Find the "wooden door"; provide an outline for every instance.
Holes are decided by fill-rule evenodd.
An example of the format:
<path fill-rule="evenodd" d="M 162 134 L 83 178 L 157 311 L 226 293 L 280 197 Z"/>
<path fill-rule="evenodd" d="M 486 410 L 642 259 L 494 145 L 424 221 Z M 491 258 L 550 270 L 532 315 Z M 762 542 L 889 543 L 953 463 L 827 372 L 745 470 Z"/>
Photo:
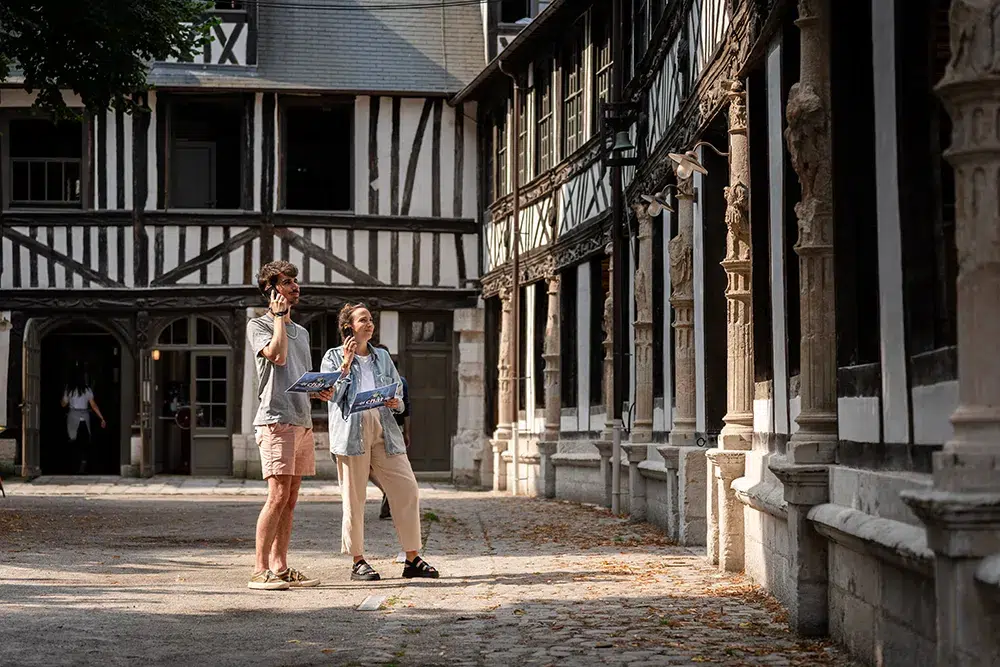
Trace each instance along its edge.
<path fill-rule="evenodd" d="M 228 476 L 232 474 L 231 454 L 232 450 L 228 396 L 229 354 L 225 352 L 194 352 L 191 356 L 191 369 L 193 385 L 191 395 L 191 474 L 206 476 Z"/>
<path fill-rule="evenodd" d="M 41 474 L 40 461 L 40 399 L 41 352 L 40 319 L 34 318 L 27 321 L 23 341 L 22 427 L 22 478 L 31 479 Z"/>
<path fill-rule="evenodd" d="M 211 209 L 216 207 L 216 142 L 188 141 L 175 142 L 173 158 L 173 181 L 171 193 L 171 208 Z"/>
<path fill-rule="evenodd" d="M 408 454 L 414 471 L 448 471 L 451 467 L 451 439 L 455 431 L 457 409 L 456 381 L 452 343 L 452 313 L 417 313 L 404 318 L 405 343 L 403 373 L 407 381 L 410 402 L 411 446 Z"/>

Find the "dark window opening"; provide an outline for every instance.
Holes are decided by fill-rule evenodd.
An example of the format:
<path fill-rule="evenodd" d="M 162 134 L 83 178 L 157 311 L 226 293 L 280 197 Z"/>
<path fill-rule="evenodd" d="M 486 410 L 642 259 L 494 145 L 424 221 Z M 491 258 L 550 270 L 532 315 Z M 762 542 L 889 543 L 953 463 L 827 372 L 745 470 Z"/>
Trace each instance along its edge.
<path fill-rule="evenodd" d="M 842 38 L 843 32 L 838 32 L 842 37 L 833 39 L 831 60 L 832 94 L 832 144 L 834 195 L 836 313 L 838 336 L 838 366 L 846 367 L 877 363 L 880 359 L 878 284 L 878 243 L 875 154 L 874 100 L 871 40 L 863 40 L 864 44 Z M 849 31 L 860 30 L 871 31 L 871 8 L 848 12 L 834 6 L 831 17 L 833 24 Z"/>
<path fill-rule="evenodd" d="M 584 47 L 582 25 L 578 23 L 572 28 L 573 34 L 563 53 L 562 60 L 562 92 L 563 106 L 562 129 L 562 154 L 564 158 L 569 156 L 582 146 L 584 139 L 584 72 L 582 55 Z"/>
<path fill-rule="evenodd" d="M 507 161 L 508 151 L 508 136 L 507 105 L 505 100 L 504 104 L 495 111 L 494 118 L 494 138 L 493 153 L 495 157 L 494 166 L 494 187 L 497 199 L 508 193 L 508 165 Z"/>
<path fill-rule="evenodd" d="M 534 285 L 535 306 L 534 311 L 534 374 L 535 408 L 542 409 L 545 405 L 545 383 L 544 378 L 545 372 L 544 348 L 546 337 L 545 332 L 548 315 L 548 284 L 546 280 L 542 280 Z"/>
<path fill-rule="evenodd" d="M 664 362 L 665 358 L 664 321 L 665 314 L 664 300 L 665 296 L 664 229 L 664 224 L 669 224 L 670 218 L 669 212 L 665 211 L 652 220 L 653 229 L 652 248 L 652 289 L 653 349 L 653 394 L 655 398 L 663 398 L 665 390 L 665 379 Z"/>
<path fill-rule="evenodd" d="M 606 13 L 598 13 L 595 7 L 592 22 L 592 31 L 594 58 L 594 95 L 595 105 L 593 118 L 595 127 L 599 127 L 602 113 L 601 108 L 603 103 L 609 101 L 612 66 L 611 31 L 611 22 Z"/>
<path fill-rule="evenodd" d="M 529 286 L 520 287 L 520 295 L 518 307 L 518 327 L 519 335 L 517 343 L 518 367 L 515 381 L 518 389 L 518 410 L 524 410 L 529 424 L 531 423 L 531 411 L 527 405 L 527 384 L 530 373 L 527 354 L 528 344 L 527 290 Z"/>
<path fill-rule="evenodd" d="M 27 119 L 13 119 L 9 123 L 11 190 L 10 202 L 11 206 L 80 206 L 82 202 L 82 163 L 83 129 L 80 121 L 62 121 L 55 124 L 48 119 Z"/>
<path fill-rule="evenodd" d="M 285 145 L 284 172 L 284 207 L 291 210 L 330 211 L 348 211 L 353 209 L 352 161 L 353 151 L 353 105 L 345 102 L 311 106 L 288 106 L 282 110 Z"/>
<path fill-rule="evenodd" d="M 499 417 L 499 351 L 501 334 L 500 330 L 502 317 L 501 302 L 497 296 L 485 300 L 484 322 L 485 326 L 484 347 L 484 375 L 486 400 L 484 431 L 487 436 L 492 435 L 497 426 Z"/>
<path fill-rule="evenodd" d="M 632 24 L 632 3 L 627 1 L 621 3 L 622 22 L 623 30 L 621 31 L 623 44 L 622 49 L 623 58 L 622 69 L 623 74 L 622 79 L 626 84 L 632 79 L 633 65 L 634 61 L 632 55 L 633 31 L 626 28 Z"/>
<path fill-rule="evenodd" d="M 527 103 L 528 93 L 527 88 L 522 87 L 519 93 L 518 106 L 519 108 L 517 153 L 518 165 L 518 174 L 519 184 L 523 186 L 529 179 L 530 175 L 528 162 L 528 136 L 529 132 L 527 108 Z"/>
<path fill-rule="evenodd" d="M 645 54 L 648 43 L 647 8 L 647 0 L 635 0 L 633 16 L 634 35 L 634 63 L 639 64 Z"/>
<path fill-rule="evenodd" d="M 531 0 L 501 0 L 500 7 L 500 23 L 515 23 L 522 19 L 531 17 Z"/>
<path fill-rule="evenodd" d="M 784 259 L 788 374 L 790 378 L 800 374 L 801 323 L 799 261 L 797 253 L 794 248 L 798 235 L 797 217 L 794 208 L 801 198 L 801 187 L 785 143 L 783 141 L 784 171 Z M 781 72 L 782 109 L 787 108 L 788 94 L 792 85 L 799 80 L 800 46 L 799 38 L 800 30 L 790 21 L 785 21 L 782 35 Z M 786 124 L 782 113 L 784 131 Z M 794 7 L 789 10 L 794 14 Z"/>
<path fill-rule="evenodd" d="M 703 257 L 704 295 L 703 303 L 705 352 L 705 428 L 708 433 L 716 434 L 721 430 L 727 407 L 727 355 L 728 339 L 727 328 L 728 306 L 726 295 L 727 276 L 720 262 L 726 251 L 725 198 L 723 192 L 729 181 L 728 160 L 705 149 L 703 163 L 708 172 L 699 191 L 703 214 Z M 716 146 L 726 146 L 727 129 L 719 115 L 711 130 L 703 137 Z"/>
<path fill-rule="evenodd" d="M 610 285 L 610 258 L 605 255 L 590 261 L 591 289 L 591 306 L 590 384 L 590 400 L 591 406 L 598 406 L 603 405 L 602 387 L 603 383 L 603 371 L 605 351 L 604 346 L 605 335 L 604 330 L 604 309 L 605 301 Z"/>
<path fill-rule="evenodd" d="M 536 113 L 538 118 L 537 122 L 536 173 L 540 174 L 550 169 L 555 163 L 554 111 L 553 98 L 552 73 L 552 60 L 547 58 L 536 63 L 534 70 L 537 106 Z"/>
<path fill-rule="evenodd" d="M 577 267 L 573 266 L 561 272 L 560 295 L 560 338 L 561 404 L 563 408 L 578 408 L 577 376 L 578 372 L 577 288 L 578 290 Z"/>
<path fill-rule="evenodd" d="M 180 209 L 239 209 L 241 205 L 243 160 L 251 158 L 243 152 L 243 109 L 242 98 L 224 102 L 180 97 L 176 99 L 171 110 L 170 185 L 168 195 L 168 207 Z"/>

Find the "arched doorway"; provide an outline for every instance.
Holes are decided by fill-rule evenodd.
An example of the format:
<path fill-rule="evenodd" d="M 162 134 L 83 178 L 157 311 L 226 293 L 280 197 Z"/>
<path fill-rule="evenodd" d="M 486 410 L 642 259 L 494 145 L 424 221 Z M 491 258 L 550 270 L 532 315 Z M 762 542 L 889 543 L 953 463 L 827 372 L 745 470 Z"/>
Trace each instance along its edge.
<path fill-rule="evenodd" d="M 232 451 L 231 426 L 233 422 L 232 351 L 231 344 L 222 327 L 206 317 L 191 315 L 172 320 L 161 329 L 151 352 L 153 385 L 152 408 L 152 439 L 154 470 L 156 474 L 184 474 L 208 476 L 227 476 L 232 474 Z"/>
<path fill-rule="evenodd" d="M 127 335 L 113 323 L 109 325 L 89 318 L 32 318 L 27 322 L 23 342 L 22 473 L 27 479 L 43 474 L 65 474 L 118 475 L 129 456 L 129 426 L 133 418 L 134 369 L 132 353 L 127 343 Z M 73 443 L 69 440 L 67 410 L 60 404 L 66 387 L 72 377 L 78 373 L 91 388 L 107 424 L 103 429 L 96 415 L 90 414 L 89 438 Z M 86 468 L 81 468 L 82 460 L 86 460 Z"/>

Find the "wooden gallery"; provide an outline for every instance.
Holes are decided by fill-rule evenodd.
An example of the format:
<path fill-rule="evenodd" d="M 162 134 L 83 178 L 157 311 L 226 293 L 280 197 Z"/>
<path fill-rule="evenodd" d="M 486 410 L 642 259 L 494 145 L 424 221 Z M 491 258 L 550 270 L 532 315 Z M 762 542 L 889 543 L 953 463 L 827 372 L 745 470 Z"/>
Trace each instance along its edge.
<path fill-rule="evenodd" d="M 260 476 L 251 423 L 257 402 L 253 360 L 245 345 L 245 323 L 266 305 L 254 286 L 258 267 L 274 258 L 297 264 L 304 298 L 295 319 L 309 329 L 315 368 L 326 349 L 340 344 L 335 316 L 346 301 L 364 301 L 376 315 L 380 341 L 388 346 L 410 383 L 414 416 L 413 467 L 447 474 L 457 418 L 456 326 L 478 321 L 462 314 L 476 306 L 479 271 L 475 105 L 447 105 L 447 98 L 473 79 L 486 61 L 481 10 L 474 6 L 447 7 L 443 11 L 339 12 L 330 0 L 283 8 L 227 1 L 213 40 L 196 63 L 154 62 L 142 113 L 107 112 L 57 124 L 30 109 L 33 99 L 10 80 L 0 91 L 0 312 L 0 384 L 6 391 L 0 415 L 3 460 L 26 476 L 74 472 L 60 400 L 71 376 L 84 374 L 107 421 L 106 429 L 94 428 L 89 474 L 168 474 Z M 335 475 L 323 432 L 317 436 L 319 474 Z M 326 409 L 315 405 L 316 431 L 325 431 Z M 80 101 L 66 92 L 70 107 Z"/>
<path fill-rule="evenodd" d="M 472 470 L 496 490 L 599 503 L 658 525 L 681 544 L 704 545 L 709 561 L 726 571 L 745 573 L 786 605 L 792 628 L 803 635 L 832 635 L 865 664 L 997 665 L 1000 528 L 1000 385 L 995 351 L 1000 309 L 997 245 L 997 3 L 956 0 L 841 2 L 830 0 L 552 0 L 452 102 L 477 102 L 482 146 L 486 380 L 491 451 Z M 612 372 L 620 357 L 622 400 L 618 405 Z"/>

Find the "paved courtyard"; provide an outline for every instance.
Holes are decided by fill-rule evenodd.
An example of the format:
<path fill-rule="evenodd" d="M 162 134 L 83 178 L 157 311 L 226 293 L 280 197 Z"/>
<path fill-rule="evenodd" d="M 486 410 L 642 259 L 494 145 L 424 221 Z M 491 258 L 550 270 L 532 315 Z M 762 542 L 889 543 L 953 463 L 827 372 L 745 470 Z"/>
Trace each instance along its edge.
<path fill-rule="evenodd" d="M 823 642 L 798 640 L 788 633 L 778 604 L 739 577 L 721 574 L 706 565 L 700 551 L 672 546 L 651 526 L 623 522 L 601 509 L 560 502 L 507 497 L 422 484 L 426 558 L 443 572 L 441 580 L 402 580 L 391 522 L 378 520 L 377 491 L 370 489 L 367 519 L 369 561 L 384 577 L 379 583 L 350 582 L 348 557 L 339 554 L 340 501 L 331 485 L 310 481 L 297 510 L 290 563 L 324 580 L 319 588 L 272 592 L 252 592 L 245 587 L 253 562 L 253 527 L 261 503 L 260 484 L 224 481 L 146 480 L 135 484 L 117 480 L 45 480 L 30 485 L 6 482 L 8 496 L 0 504 L 0 664 L 33 665 L 657 665 L 852 665 L 840 651 Z M 375 611 L 357 610 L 367 600 Z"/>

